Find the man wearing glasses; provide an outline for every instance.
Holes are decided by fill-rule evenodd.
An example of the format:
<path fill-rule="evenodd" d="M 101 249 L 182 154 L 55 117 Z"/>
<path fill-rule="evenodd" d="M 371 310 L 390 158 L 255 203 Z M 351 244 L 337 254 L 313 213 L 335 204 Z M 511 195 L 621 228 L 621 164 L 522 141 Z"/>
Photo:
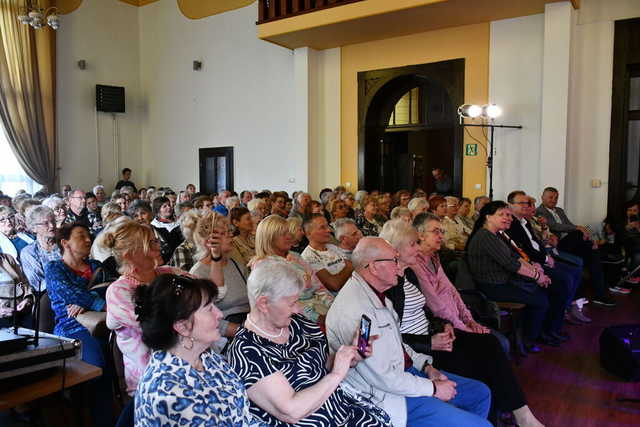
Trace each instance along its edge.
<path fill-rule="evenodd" d="M 354 341 L 353 330 L 358 327 L 362 314 L 371 319 L 371 341 L 376 340 L 373 346 L 373 354 L 350 370 L 345 379 L 346 386 L 356 390 L 380 406 L 390 415 L 393 425 L 409 425 L 491 426 L 486 419 L 491 401 L 489 389 L 480 382 L 456 376 L 452 382 L 447 375 L 432 367 L 432 357 L 414 351 L 402 343 L 397 315 L 390 300 L 383 293 L 397 284 L 404 268 L 399 263 L 397 251 L 384 239 L 376 237 L 364 237 L 357 245 L 352 255 L 354 273 L 337 295 L 326 317 L 326 326 L 329 345 L 333 354 L 343 345 L 352 345 Z"/>
<path fill-rule="evenodd" d="M 90 229 L 93 227 L 88 217 L 88 212 L 86 208 L 86 199 L 85 192 L 79 188 L 71 192 L 68 198 L 67 216 L 64 223 L 79 223 L 85 225 Z"/>

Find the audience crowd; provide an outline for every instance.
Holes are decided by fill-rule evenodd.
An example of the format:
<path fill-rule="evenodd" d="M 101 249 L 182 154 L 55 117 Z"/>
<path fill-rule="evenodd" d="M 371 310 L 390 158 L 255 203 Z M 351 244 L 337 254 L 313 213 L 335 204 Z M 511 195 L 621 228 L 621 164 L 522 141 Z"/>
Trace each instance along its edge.
<path fill-rule="evenodd" d="M 523 356 L 569 341 L 564 323 L 585 324 L 591 321 L 582 309 L 587 298 L 598 306 L 615 307 L 609 292 L 626 295 L 639 280 L 632 274 L 625 283 L 612 280 L 602 262 L 625 258 L 632 272 L 640 263 L 639 204 L 630 202 L 618 218 L 606 218 L 600 234 L 573 223 L 558 205 L 558 191 L 550 186 L 543 191 L 540 204 L 524 191 L 512 191 L 505 202 L 481 196 L 473 200 L 451 196 L 451 178 L 438 169 L 433 172 L 439 193 L 359 191 L 354 195 L 341 187 L 323 189 L 316 201 L 307 192 L 259 191 L 199 193 L 192 184 L 177 192 L 168 187 L 137 188 L 127 167 L 110 198 L 101 184 L 87 192 L 64 185 L 62 193 L 0 195 L 0 327 L 17 323 L 29 327 L 48 313 L 53 319 L 53 333 L 82 341 L 82 360 L 102 368 L 102 376 L 90 382 L 89 404 L 95 425 L 192 425 L 409 426 L 436 425 L 467 426 L 503 425 L 540 426 L 508 362 L 513 352 Z M 115 364 L 108 346 L 109 334 L 91 332 L 81 314 L 101 312 L 122 356 L 126 393 L 130 397 L 118 419 L 113 411 Z M 495 302 L 523 303 L 523 341 L 509 339 L 486 309 Z M 370 337 L 364 348 L 359 346 L 363 316 L 370 320 Z M 459 290 L 463 280 L 470 281 L 475 293 Z M 16 283 L 15 298 L 3 298 Z"/>

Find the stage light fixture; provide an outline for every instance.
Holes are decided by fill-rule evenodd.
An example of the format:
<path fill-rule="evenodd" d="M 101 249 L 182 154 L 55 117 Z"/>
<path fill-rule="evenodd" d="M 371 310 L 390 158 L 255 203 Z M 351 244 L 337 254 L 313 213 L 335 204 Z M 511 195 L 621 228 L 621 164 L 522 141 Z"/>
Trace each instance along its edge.
<path fill-rule="evenodd" d="M 458 108 L 458 115 L 462 117 L 468 118 L 472 118 L 473 119 L 479 117 L 482 113 L 482 109 L 480 106 L 473 104 L 464 104 Z"/>

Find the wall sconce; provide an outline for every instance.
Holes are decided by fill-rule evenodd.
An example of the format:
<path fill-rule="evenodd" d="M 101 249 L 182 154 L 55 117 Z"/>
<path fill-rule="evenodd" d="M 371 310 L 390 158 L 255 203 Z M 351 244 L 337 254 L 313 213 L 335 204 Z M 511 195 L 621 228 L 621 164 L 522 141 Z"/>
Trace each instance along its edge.
<path fill-rule="evenodd" d="M 79 60 L 77 63 L 78 68 L 81 70 L 85 70 L 87 65 L 86 60 Z"/>
<path fill-rule="evenodd" d="M 193 70 L 196 71 L 200 71 L 202 67 L 202 61 L 194 60 L 193 63 Z"/>

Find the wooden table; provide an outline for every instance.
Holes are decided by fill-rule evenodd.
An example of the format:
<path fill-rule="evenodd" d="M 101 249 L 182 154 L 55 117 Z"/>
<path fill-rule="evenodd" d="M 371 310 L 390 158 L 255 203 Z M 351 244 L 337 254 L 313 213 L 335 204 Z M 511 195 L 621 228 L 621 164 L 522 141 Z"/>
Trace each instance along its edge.
<path fill-rule="evenodd" d="M 52 373 L 48 374 L 42 378 L 34 381 L 28 381 L 26 384 L 18 385 L 5 392 L 6 384 L 12 379 L 0 381 L 0 411 L 9 409 L 55 393 L 62 389 L 64 374 L 64 384 L 65 388 L 71 387 L 98 377 L 102 374 L 102 369 L 84 362 L 76 359 L 77 360 L 67 360 L 64 373 L 62 368 L 58 368 Z"/>

